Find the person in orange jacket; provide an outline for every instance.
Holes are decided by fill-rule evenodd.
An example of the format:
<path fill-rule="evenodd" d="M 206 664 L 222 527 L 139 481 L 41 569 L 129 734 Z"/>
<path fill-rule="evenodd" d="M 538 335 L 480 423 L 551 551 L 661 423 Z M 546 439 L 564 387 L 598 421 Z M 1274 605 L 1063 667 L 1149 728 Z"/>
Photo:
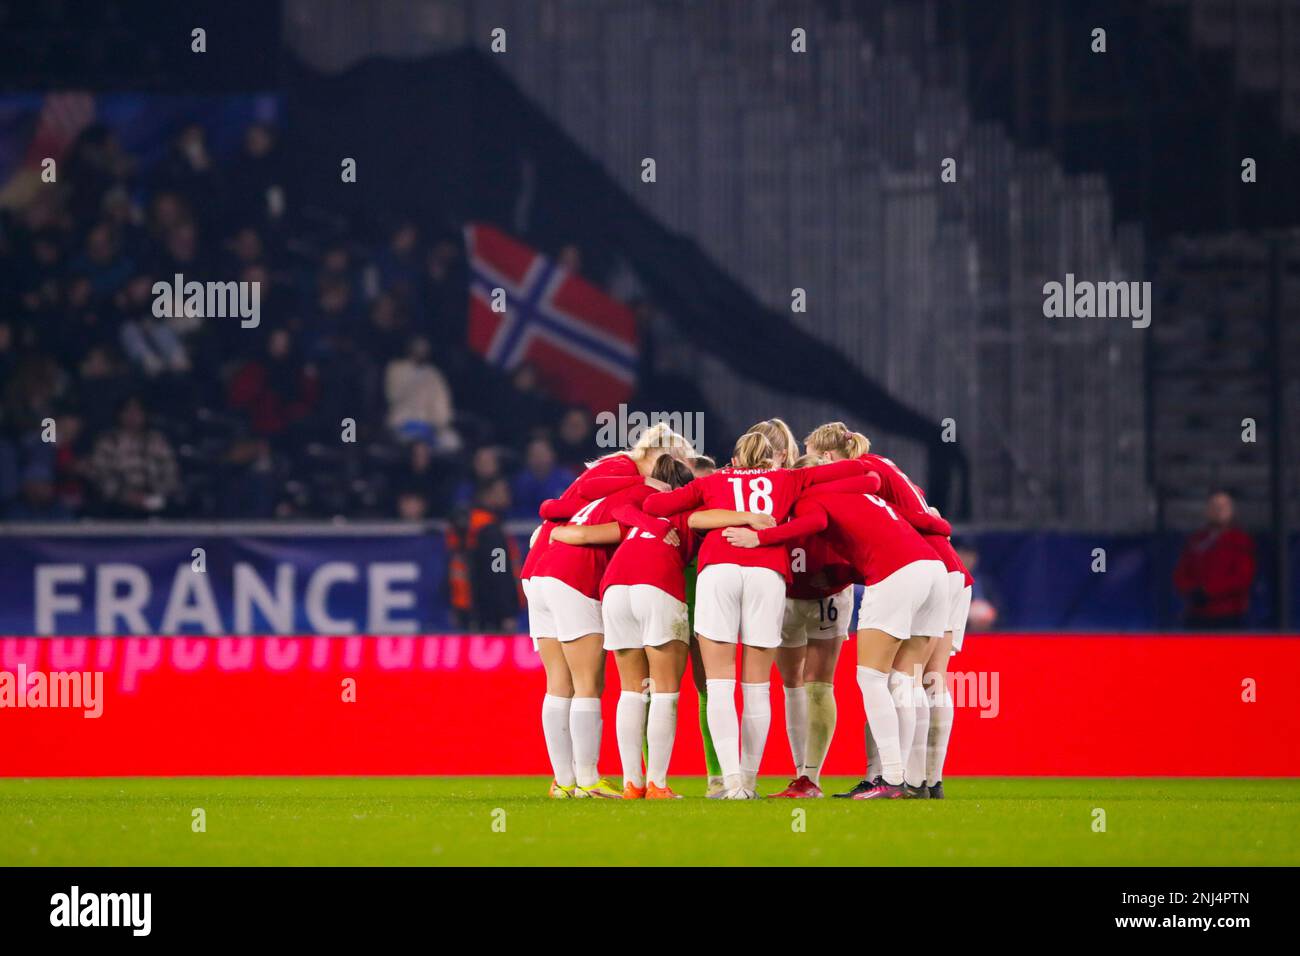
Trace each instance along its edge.
<path fill-rule="evenodd" d="M 517 545 L 505 532 L 500 517 L 510 506 L 509 483 L 500 475 L 482 483 L 476 491 L 473 506 L 455 513 L 447 532 L 449 588 L 449 597 L 457 627 L 468 631 L 494 633 L 512 632 L 516 625 L 520 602 L 517 579 L 519 556 Z"/>

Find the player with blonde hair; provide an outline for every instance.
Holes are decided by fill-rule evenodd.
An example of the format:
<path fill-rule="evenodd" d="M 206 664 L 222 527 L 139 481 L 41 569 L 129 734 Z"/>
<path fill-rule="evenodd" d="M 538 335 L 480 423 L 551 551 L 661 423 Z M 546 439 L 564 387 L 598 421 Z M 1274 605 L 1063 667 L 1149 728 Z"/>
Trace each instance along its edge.
<path fill-rule="evenodd" d="M 605 498 L 644 483 L 660 457 L 666 454 L 682 461 L 696 455 L 691 443 L 662 422 L 643 430 L 631 448 L 600 457 L 568 487 L 560 498 L 546 504 L 543 524 L 535 533 L 520 575 L 528 603 L 530 633 L 541 657 L 547 680 L 542 710 L 543 731 L 554 774 L 550 795 L 555 798 L 582 797 L 620 797 L 622 793 L 600 777 L 597 768 L 603 725 L 599 706 L 604 687 L 603 621 L 599 601 L 599 586 L 609 549 L 587 549 L 599 554 L 579 556 L 571 546 L 552 558 L 551 533 L 563 520 L 584 525 Z"/>
<path fill-rule="evenodd" d="M 760 434 L 767 438 L 772 447 L 777 467 L 794 467 L 799 455 L 799 447 L 792 430 L 785 421 L 779 418 L 773 418 L 752 425 L 748 432 Z"/>
<path fill-rule="evenodd" d="M 932 640 L 942 634 L 947 612 L 947 585 L 943 565 L 911 526 L 875 493 L 851 493 L 813 486 L 794 505 L 795 520 L 761 532 L 733 526 L 722 533 L 734 547 L 759 549 L 779 545 L 825 531 L 830 545 L 849 560 L 866 586 L 858 633 L 858 680 L 868 720 L 880 752 L 882 781 L 854 796 L 859 799 L 896 799 L 920 796 L 905 785 L 905 758 L 916 735 L 913 688 L 909 685 L 911 666 L 925 660 Z M 901 676 L 895 692 L 891 693 L 892 674 Z"/>
<path fill-rule="evenodd" d="M 770 675 L 776 649 L 780 646 L 786 582 L 790 574 L 789 554 L 784 547 L 735 548 L 720 534 L 707 534 L 700 549 L 695 624 L 706 674 L 708 722 L 726 783 L 725 799 L 755 799 L 756 779 L 770 724 Z M 738 524 L 760 514 L 778 523 L 786 518 L 798 497 L 811 485 L 865 474 L 865 469 L 855 461 L 797 470 L 778 467 L 786 455 L 778 453 L 768 436 L 756 429 L 738 439 L 730 466 L 673 491 L 650 496 L 641 507 L 648 514 L 664 518 L 697 508 L 705 513 L 691 516 L 691 527 L 710 517 L 709 510 L 730 513 Z M 744 716 L 742 724 L 735 707 L 735 667 L 738 642 L 747 648 L 741 663 Z"/>
<path fill-rule="evenodd" d="M 895 668 L 889 679 L 901 722 L 914 721 L 914 736 L 907 753 L 906 784 L 914 796 L 943 799 L 942 772 L 952 728 L 953 704 L 946 678 L 949 659 L 960 648 L 970 603 L 972 578 L 950 543 L 951 526 L 928 504 L 921 489 L 890 459 L 870 452 L 870 442 L 865 436 L 851 431 L 841 422 L 831 422 L 813 431 L 805 440 L 809 452 L 819 454 L 826 460 L 857 459 L 881 477 L 880 498 L 889 504 L 897 514 L 914 527 L 944 566 L 947 582 L 947 610 L 944 633 L 932 643 L 924 660 L 905 659 L 903 667 Z M 868 791 L 881 783 L 881 758 L 869 725 L 867 732 L 868 766 L 866 776 L 851 791 L 836 796 L 850 797 Z"/>

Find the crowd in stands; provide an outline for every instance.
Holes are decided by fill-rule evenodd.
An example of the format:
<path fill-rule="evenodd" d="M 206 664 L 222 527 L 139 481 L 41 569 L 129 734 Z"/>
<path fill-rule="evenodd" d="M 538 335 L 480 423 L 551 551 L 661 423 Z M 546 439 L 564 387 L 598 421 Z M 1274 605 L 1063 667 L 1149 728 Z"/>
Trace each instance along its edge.
<path fill-rule="evenodd" d="M 533 517 L 541 500 L 559 493 L 595 450 L 591 413 L 553 402 L 526 365 L 508 376 L 485 364 L 464 346 L 467 276 L 460 231 L 454 223 L 391 221 L 370 240 L 352 230 L 312 222 L 295 208 L 273 127 L 250 125 L 236 156 L 218 159 L 201 124 L 182 128 L 164 160 L 147 170 L 101 125 L 84 130 L 60 165 L 58 182 L 37 187 L 30 202 L 0 212 L 0 520 L 25 521 L 147 517 L 244 519 L 449 517 L 485 506 L 506 516 Z M 179 275 L 189 282 L 260 282 L 260 325 L 247 329 L 235 318 L 155 315 L 153 284 Z M 561 251 L 580 264 L 580 252 Z"/>

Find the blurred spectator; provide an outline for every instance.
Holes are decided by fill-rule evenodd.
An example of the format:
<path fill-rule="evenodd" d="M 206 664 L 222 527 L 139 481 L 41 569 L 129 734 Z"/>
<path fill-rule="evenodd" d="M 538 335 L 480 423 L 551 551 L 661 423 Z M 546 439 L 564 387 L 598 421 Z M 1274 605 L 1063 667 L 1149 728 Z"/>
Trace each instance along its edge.
<path fill-rule="evenodd" d="M 388 425 L 399 440 L 424 442 L 437 451 L 450 452 L 458 450 L 461 445 L 460 437 L 453 427 L 452 396 L 445 377 L 430 361 L 430 345 L 426 338 L 418 336 L 411 339 L 406 356 L 389 362 L 385 374 L 385 393 L 388 405 Z"/>
<path fill-rule="evenodd" d="M 175 454 L 169 442 L 160 432 L 148 428 L 145 408 L 139 398 L 127 398 L 119 410 L 117 427 L 103 434 L 96 443 L 91 462 L 91 471 L 99 498 L 107 515 L 137 517 L 162 513 L 172 503 L 179 486 Z"/>
<path fill-rule="evenodd" d="M 85 423 L 88 430 L 97 433 L 111 426 L 113 413 L 131 389 L 121 363 L 109 347 L 102 345 L 96 345 L 87 349 L 77 368 L 79 390 L 81 394 Z"/>
<path fill-rule="evenodd" d="M 38 427 L 43 420 L 54 415 L 56 403 L 68 390 L 69 377 L 51 357 L 35 352 L 29 352 L 20 360 L 7 383 L 4 399 L 4 416 L 11 425 L 21 429 Z"/>
<path fill-rule="evenodd" d="M 69 207 L 78 222 L 85 223 L 98 214 L 101 207 L 101 197 L 110 190 L 126 182 L 135 169 L 135 160 L 124 152 L 115 134 L 103 124 L 92 124 L 81 131 L 72 147 L 67 161 L 62 170 L 66 188 L 70 196 Z"/>
<path fill-rule="evenodd" d="M 460 223 L 412 216 L 393 223 L 376 243 L 356 220 L 287 215 L 285 169 L 274 128 L 252 122 L 230 154 L 198 122 L 189 122 L 159 156 L 130 156 L 109 128 L 94 125 L 81 133 L 59 170 L 59 188 L 39 190 L 21 205 L 0 210 L 0 513 L 20 505 L 24 513 L 262 517 L 272 514 L 306 518 L 393 507 L 392 489 L 415 489 L 394 504 L 435 518 L 474 501 L 479 484 L 502 478 L 502 461 L 527 460 L 519 481 L 519 503 L 556 493 L 561 469 L 577 470 L 595 453 L 591 413 L 564 407 L 530 364 L 507 371 L 489 365 L 465 346 L 469 278 Z M 153 281 L 257 281 L 262 316 L 279 320 L 251 333 L 235 321 L 153 316 Z M 335 431 L 344 416 L 357 420 L 359 442 L 374 444 L 338 473 L 324 476 L 309 440 Z M 556 253 L 563 267 L 598 274 L 601 250 L 567 246 Z M 57 419 L 58 442 L 42 446 L 40 431 L 46 418 Z M 116 421 L 119 406 L 131 423 L 150 408 L 149 429 Z M 467 464 L 461 449 L 487 445 Z M 394 450 L 388 435 L 406 443 Z"/>
<path fill-rule="evenodd" d="M 53 447 L 52 465 L 56 494 L 65 507 L 75 513 L 81 509 L 86 499 L 86 478 L 89 472 L 89 466 L 84 453 L 84 430 L 82 417 L 73 412 L 63 412 L 56 417 L 56 432 L 58 440 Z"/>
<path fill-rule="evenodd" d="M 971 631 L 987 631 L 992 629 L 999 616 L 998 606 L 1001 602 L 989 577 L 978 573 L 979 553 L 973 548 L 958 545 L 955 550 L 974 580 L 972 588 L 972 598 L 966 628 Z"/>
<path fill-rule="evenodd" d="M 407 488 L 399 492 L 397 499 L 397 517 L 404 521 L 413 522 L 420 522 L 426 519 L 428 512 L 428 501 L 425 495 L 419 489 Z"/>
<path fill-rule="evenodd" d="M 557 458 L 561 465 L 578 474 L 585 468 L 586 462 L 597 457 L 597 450 L 594 443 L 592 416 L 585 408 L 571 407 L 564 414 L 560 421 L 556 441 Z"/>
<path fill-rule="evenodd" d="M 503 477 L 495 477 L 481 483 L 476 490 L 473 508 L 455 511 L 447 534 L 450 599 L 457 628 L 473 632 L 503 633 L 514 631 L 519 608 L 519 595 L 516 578 L 519 561 L 517 546 L 505 533 L 500 519 L 510 506 L 509 485 Z"/>
<path fill-rule="evenodd" d="M 181 374 L 190 371 L 190 360 L 186 349 L 173 327 L 166 319 L 156 317 L 153 313 L 152 283 L 148 276 L 137 275 L 115 295 L 115 305 L 123 319 L 119 332 L 122 351 L 135 366 L 151 379 L 165 372 Z"/>
<path fill-rule="evenodd" d="M 513 370 L 505 388 L 489 390 L 491 405 L 484 409 L 488 417 L 502 429 L 502 437 L 517 447 L 522 445 L 536 433 L 552 428 L 563 413 L 563 406 L 554 400 L 544 387 L 534 366 L 525 362 Z"/>
<path fill-rule="evenodd" d="M 1234 525 L 1234 501 L 1228 493 L 1220 490 L 1212 493 L 1206 502 L 1206 526 L 1192 535 L 1185 545 L 1174 572 L 1174 585 L 1186 601 L 1184 620 L 1189 628 L 1204 630 L 1228 630 L 1243 627 L 1248 608 L 1250 591 L 1256 573 L 1255 544 L 1249 534 Z"/>
<path fill-rule="evenodd" d="M 379 278 L 384 287 L 390 290 L 400 299 L 408 303 L 416 303 L 421 284 L 421 258 L 419 230 L 415 222 L 405 221 L 397 226 L 390 236 L 387 248 L 380 253 L 376 260 Z"/>
<path fill-rule="evenodd" d="M 397 359 L 408 353 L 410 346 L 410 322 L 405 309 L 394 296 L 386 293 L 380 295 L 371 303 L 369 314 L 368 344 L 378 358 L 385 360 Z M 431 352 L 426 338 L 423 349 L 426 358 Z"/>
<path fill-rule="evenodd" d="M 84 276 L 89 280 L 93 295 L 98 299 L 104 299 L 123 283 L 131 273 L 132 263 L 120 253 L 117 239 L 110 223 L 101 221 L 93 227 L 87 237 L 83 254 L 72 261 L 69 268 L 73 275 Z"/>
<path fill-rule="evenodd" d="M 502 475 L 498 449 L 492 446 L 482 446 L 474 452 L 471 462 L 471 476 L 459 483 L 453 498 L 453 505 L 457 507 L 466 507 L 471 503 L 479 486 Z"/>
<path fill-rule="evenodd" d="M 229 185 L 229 213 L 232 221 L 243 223 L 258 223 L 280 219 L 285 210 L 286 200 L 275 131 L 264 123 L 253 123 L 245 132 L 241 154 L 232 167 Z"/>
<path fill-rule="evenodd" d="M 549 440 L 543 437 L 536 437 L 529 442 L 526 450 L 524 468 L 516 475 L 512 484 L 512 517 L 536 518 L 541 503 L 547 499 L 560 497 L 575 477 L 575 472 L 557 464 L 555 451 Z"/>
<path fill-rule="evenodd" d="M 283 328 L 273 330 L 268 337 L 265 356 L 246 362 L 236 373 L 229 384 L 228 403 L 232 409 L 246 413 L 252 430 L 257 436 L 272 437 L 282 434 L 309 417 L 319 397 L 319 382 L 314 368 L 294 355 L 290 333 Z"/>
<path fill-rule="evenodd" d="M 53 471 L 44 464 L 35 462 L 25 468 L 22 480 L 20 498 L 8 508 L 5 517 L 10 520 L 34 522 L 71 520 L 73 514 L 57 495 Z"/>
<path fill-rule="evenodd" d="M 199 123 L 190 123 L 183 128 L 173 145 L 159 173 L 161 180 L 185 195 L 219 200 L 215 202 L 209 201 L 206 206 L 209 215 L 215 217 L 224 205 L 220 200 L 221 181 L 217 167 L 208 149 L 206 131 Z"/>
<path fill-rule="evenodd" d="M 431 330 L 443 348 L 463 346 L 465 331 L 464 317 L 467 307 L 468 273 L 461 247 L 457 239 L 445 235 L 433 244 L 426 257 L 426 269 L 421 297 L 423 307 L 432 318 L 433 325 Z"/>
<path fill-rule="evenodd" d="M 170 232 L 181 225 L 193 221 L 189 205 L 179 193 L 165 189 L 156 192 L 150 205 L 147 227 L 153 241 L 161 243 Z"/>

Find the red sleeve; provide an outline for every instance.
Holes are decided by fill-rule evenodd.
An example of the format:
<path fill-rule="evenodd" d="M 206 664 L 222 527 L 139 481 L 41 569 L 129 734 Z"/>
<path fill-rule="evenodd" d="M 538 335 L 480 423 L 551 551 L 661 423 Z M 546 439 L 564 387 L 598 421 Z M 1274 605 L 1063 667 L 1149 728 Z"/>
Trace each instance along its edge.
<path fill-rule="evenodd" d="M 801 473 L 807 475 L 806 479 L 809 484 L 817 484 L 825 482 L 862 476 L 867 471 L 864 463 L 855 459 L 850 459 L 816 466 L 809 469 L 800 469 Z"/>
<path fill-rule="evenodd" d="M 826 528 L 828 521 L 827 513 L 820 505 L 806 504 L 798 510 L 806 512 L 788 522 L 757 531 L 759 545 L 774 545 L 822 531 Z"/>
<path fill-rule="evenodd" d="M 913 512 L 904 511 L 904 516 L 915 529 L 921 532 L 948 537 L 952 534 L 951 524 L 944 519 L 935 516 L 927 511 L 917 510 Z"/>
<path fill-rule="evenodd" d="M 919 492 L 901 472 L 886 465 L 881 465 L 879 470 L 872 469 L 872 473 L 877 474 L 881 482 L 881 495 L 903 519 L 919 532 L 947 537 L 951 535 L 951 526 L 946 520 L 936 517 L 923 507 L 917 496 Z"/>
<path fill-rule="evenodd" d="M 701 535 L 689 527 L 690 512 L 685 512 L 668 519 L 677 531 L 681 543 L 681 553 L 684 561 L 689 562 L 695 555 L 698 550 L 701 540 Z"/>
<path fill-rule="evenodd" d="M 651 517 L 634 504 L 628 503 L 614 509 L 612 515 L 615 520 L 625 527 L 635 528 L 640 531 L 650 534 L 661 539 L 674 525 L 666 523 L 663 519 Z"/>
<path fill-rule="evenodd" d="M 1216 554 L 1212 553 L 1214 560 L 1213 573 L 1207 575 L 1204 590 L 1208 597 L 1220 597 L 1248 592 L 1255 575 L 1255 559 L 1253 553 L 1253 541 L 1242 532 L 1233 536 L 1233 547 L 1223 548 Z"/>
<path fill-rule="evenodd" d="M 570 498 L 548 499 L 542 502 L 539 508 L 539 517 L 544 520 L 555 521 L 567 521 L 587 504 L 579 496 Z"/>
<path fill-rule="evenodd" d="M 642 477 L 637 474 L 633 476 L 617 475 L 579 479 L 574 492 L 577 496 L 588 501 L 600 499 L 643 483 Z"/>
<path fill-rule="evenodd" d="M 829 493 L 874 494 L 880 489 L 880 476 L 873 471 L 856 477 L 836 480 L 810 486 L 805 494 L 814 496 Z"/>
<path fill-rule="evenodd" d="M 696 508 L 703 504 L 703 490 L 701 481 L 696 480 L 672 491 L 655 493 L 646 498 L 641 507 L 648 515 L 659 517 L 669 517 L 680 512 Z"/>

